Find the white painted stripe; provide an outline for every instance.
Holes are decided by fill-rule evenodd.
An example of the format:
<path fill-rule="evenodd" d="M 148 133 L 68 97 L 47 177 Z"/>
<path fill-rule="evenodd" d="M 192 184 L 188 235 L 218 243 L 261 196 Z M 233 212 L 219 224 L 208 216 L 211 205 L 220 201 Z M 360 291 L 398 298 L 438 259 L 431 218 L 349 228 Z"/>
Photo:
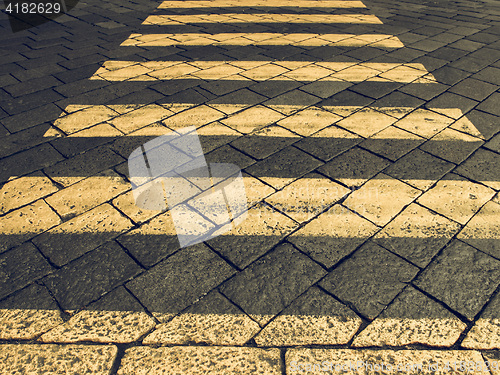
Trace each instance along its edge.
<path fill-rule="evenodd" d="M 396 37 L 384 34 L 317 34 L 297 33 L 293 34 L 271 33 L 223 33 L 217 34 L 187 33 L 185 34 L 131 34 L 129 38 L 122 43 L 121 46 L 167 46 L 184 45 L 188 46 L 193 45 L 237 45 L 241 46 L 252 45 L 292 45 L 315 46 L 329 45 L 336 46 L 361 47 L 368 46 L 380 48 L 403 48 L 404 44 Z"/>
<path fill-rule="evenodd" d="M 178 25 L 196 23 L 316 23 L 321 24 L 338 23 L 361 24 L 382 24 L 382 21 L 377 17 L 373 15 L 353 14 L 332 15 L 330 14 L 289 14 L 247 14 L 230 13 L 226 14 L 188 15 L 150 15 L 143 23 L 143 25 Z"/>
<path fill-rule="evenodd" d="M 155 61 L 141 62 L 119 61 L 106 61 L 90 79 L 95 80 L 120 81 L 132 80 L 136 81 L 153 80 L 167 80 L 186 79 L 264 81 L 272 78 L 276 80 L 309 82 L 318 80 L 327 81 L 346 81 L 350 82 L 373 81 L 386 81 L 410 83 L 424 76 L 431 81 L 436 80 L 427 70 L 422 63 L 364 63 L 312 62 L 306 66 L 296 61 L 298 69 L 288 69 L 278 62 L 246 61 L 247 64 L 256 64 L 253 69 L 243 69 L 238 66 L 239 62 L 209 61 L 197 61 L 193 62 L 181 61 Z M 294 62 L 287 62 L 288 66 L 293 66 Z"/>
<path fill-rule="evenodd" d="M 206 1 L 203 0 L 199 1 L 163 1 L 157 9 L 188 8 L 206 8 L 229 7 L 295 7 L 318 8 L 367 8 L 361 1 L 342 1 L 328 0 L 324 1 L 316 0 L 300 0 L 296 1 L 290 0 L 276 0 L 271 3 L 266 0 L 222 0 Z"/>

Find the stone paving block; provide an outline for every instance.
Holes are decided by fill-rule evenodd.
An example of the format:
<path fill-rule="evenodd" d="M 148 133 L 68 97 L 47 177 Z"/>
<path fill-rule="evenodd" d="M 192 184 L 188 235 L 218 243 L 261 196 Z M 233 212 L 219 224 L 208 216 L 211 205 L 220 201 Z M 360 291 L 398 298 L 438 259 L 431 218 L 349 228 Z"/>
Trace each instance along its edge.
<path fill-rule="evenodd" d="M 321 99 L 317 97 L 300 90 L 294 88 L 294 90 L 284 93 L 264 102 L 264 105 L 281 113 L 286 115 L 290 115 L 300 110 L 315 104 L 321 101 Z"/>
<path fill-rule="evenodd" d="M 437 181 L 454 168 L 454 164 L 444 161 L 433 156 L 418 149 L 416 149 L 401 158 L 384 170 L 384 173 L 405 182 L 410 185 L 421 190 L 427 190 Z"/>
<path fill-rule="evenodd" d="M 270 203 L 273 207 L 284 213 L 299 223 L 309 220 L 323 211 L 352 191 L 316 173 L 310 173 L 286 186 L 286 187 L 266 198 L 266 202 Z"/>
<path fill-rule="evenodd" d="M 0 279 L 2 283 L 0 298 L 5 297 L 53 271 L 53 267 L 48 263 L 36 248 L 32 244 L 28 242 L 5 253 L 0 256 Z"/>
<path fill-rule="evenodd" d="M 337 122 L 336 125 L 363 137 L 369 137 L 386 128 L 396 122 L 396 119 L 385 114 L 372 109 L 363 109 Z"/>
<path fill-rule="evenodd" d="M 109 242 L 96 249 L 71 262 L 52 274 L 44 278 L 43 282 L 51 292 L 64 310 L 75 310 L 86 306 L 111 290 L 122 284 L 126 281 L 139 274 L 142 270 L 125 252 L 119 245 L 114 242 Z"/>
<path fill-rule="evenodd" d="M 479 251 L 460 241 L 456 240 L 447 247 L 429 267 L 425 269 L 415 282 L 415 285 L 437 298 L 471 321 L 485 304 L 499 284 L 500 272 L 500 261 L 493 258 Z"/>
<path fill-rule="evenodd" d="M 284 117 L 286 117 L 283 114 L 261 105 L 256 105 L 235 114 L 230 115 L 228 118 L 221 120 L 221 122 L 241 133 L 248 134 L 255 130 L 275 123 Z"/>
<path fill-rule="evenodd" d="M 418 268 L 414 266 L 372 242 L 367 242 L 348 259 L 332 271 L 321 281 L 320 285 L 345 303 L 350 304 L 366 317 L 370 319 L 375 318 L 412 279 L 418 273 Z"/>
<path fill-rule="evenodd" d="M 137 224 L 139 224 L 149 220 L 155 216 L 156 216 L 160 213 L 158 211 L 150 210 L 144 210 L 138 207 L 135 203 L 132 190 L 125 193 L 119 196 L 112 201 L 112 205 L 125 215 L 132 221 Z M 128 170 L 128 165 L 126 167 Z"/>
<path fill-rule="evenodd" d="M 479 184 L 470 181 L 455 174 L 447 174 L 444 178 L 437 182 L 435 186 L 423 194 L 416 202 L 447 217 L 461 224 L 466 224 L 482 206 L 494 196 L 495 192 L 491 189 Z"/>
<path fill-rule="evenodd" d="M 108 345 L 97 346 L 83 345 L 50 345 L 28 344 L 2 344 L 0 347 L 0 372 L 7 374 L 61 374 L 76 375 L 78 374 L 101 375 L 109 374 L 117 354 L 117 347 Z"/>
<path fill-rule="evenodd" d="M 360 137 L 335 126 L 331 126 L 319 131 L 308 137 L 304 138 L 295 144 L 295 146 L 308 153 L 313 155 L 322 160 L 327 161 L 360 143 L 364 139 Z"/>
<path fill-rule="evenodd" d="M 430 138 L 451 124 L 453 120 L 447 117 L 432 111 L 425 109 L 417 109 L 394 124 L 396 126 L 426 138 Z"/>
<path fill-rule="evenodd" d="M 195 126 L 200 127 L 209 123 L 219 120 L 225 116 L 223 113 L 213 108 L 204 105 L 191 108 L 186 110 L 175 114 L 162 121 L 162 124 L 173 130 L 181 128 L 188 126 Z"/>
<path fill-rule="evenodd" d="M 500 190 L 500 175 L 497 169 L 500 164 L 500 155 L 496 153 L 482 149 L 480 149 L 469 158 L 456 169 L 456 173 L 462 175 L 475 181 L 478 181 L 496 190 Z"/>
<path fill-rule="evenodd" d="M 38 200 L 32 204 L 11 212 L 2 217 L 0 224 L 0 233 L 2 240 L 0 243 L 0 253 L 1 253 L 32 238 L 38 234 L 58 225 L 61 221 L 58 215 L 42 200 Z"/>
<path fill-rule="evenodd" d="M 128 134 L 143 127 L 162 120 L 173 114 L 170 110 L 156 104 L 150 104 L 117 117 L 113 118 L 110 122 L 111 124 L 123 133 Z"/>
<path fill-rule="evenodd" d="M 59 117 L 53 124 L 68 135 L 76 132 L 110 120 L 118 115 L 116 112 L 104 105 L 94 105 L 76 112 L 71 113 L 65 116 Z"/>
<path fill-rule="evenodd" d="M 498 134 L 483 146 L 498 153 L 500 153 L 500 134 Z"/>
<path fill-rule="evenodd" d="M 303 136 L 309 136 L 333 124 L 342 118 L 341 117 L 323 109 L 315 107 L 309 107 L 283 119 L 278 122 L 278 125 L 282 126 L 290 130 Z"/>
<path fill-rule="evenodd" d="M 463 96 L 454 94 L 449 92 L 446 92 L 426 103 L 426 108 L 431 109 L 437 112 L 449 115 L 446 110 L 448 108 L 459 108 L 462 113 L 466 113 L 477 105 L 478 103 L 477 101 L 467 98 Z M 461 116 L 457 115 L 451 117 L 456 119 Z"/>
<path fill-rule="evenodd" d="M 221 258 L 203 244 L 197 244 L 180 250 L 138 277 L 126 284 L 128 290 L 156 317 L 163 323 L 167 320 L 195 302 L 199 298 L 233 275 L 235 271 Z"/>
<path fill-rule="evenodd" d="M 123 137 L 117 137 L 111 146 L 113 150 L 125 158 L 129 159 L 128 158 L 133 151 L 149 140 L 165 134 L 171 133 L 172 131 L 166 127 L 160 124 L 156 123 L 151 125 L 144 127 Z"/>
<path fill-rule="evenodd" d="M 205 156 L 207 163 L 231 163 L 237 165 L 242 169 L 243 169 L 255 163 L 255 160 L 248 156 L 242 153 L 236 149 L 228 145 L 225 145 L 206 154 Z"/>
<path fill-rule="evenodd" d="M 208 102 L 210 106 L 228 115 L 260 103 L 267 98 L 247 89 L 246 87 L 241 89 L 233 92 L 216 98 Z"/>
<path fill-rule="evenodd" d="M 409 132 L 400 129 L 394 126 L 390 126 L 370 137 L 361 143 L 360 146 L 366 148 L 379 155 L 381 155 L 393 161 L 397 160 L 418 146 L 425 141 L 425 139 Z"/>
<path fill-rule="evenodd" d="M 236 139 L 242 136 L 242 134 L 223 124 L 219 122 L 214 122 L 204 126 L 197 130 L 197 133 L 199 137 L 204 153 L 207 153 L 222 146 L 227 144 Z"/>
<path fill-rule="evenodd" d="M 36 237 L 33 241 L 45 256 L 52 262 L 58 266 L 62 266 L 99 246 L 129 229 L 132 228 L 132 223 L 115 209 L 108 204 L 103 204 L 85 213 L 65 222 L 58 226 Z"/>
<path fill-rule="evenodd" d="M 61 317 L 60 311 L 56 303 L 45 287 L 33 284 L 0 302 L 0 339 L 6 340 L 17 339 L 23 340 L 35 338 L 54 327 L 64 323 Z"/>
<path fill-rule="evenodd" d="M 23 112 L 6 118 L 2 120 L 3 125 L 12 133 L 27 129 L 43 123 L 50 122 L 58 118 L 61 113 L 60 108 L 53 104 L 48 104 L 36 108 L 27 110 Z"/>
<path fill-rule="evenodd" d="M 254 176 L 259 178 L 278 190 L 282 188 L 296 179 L 318 167 L 322 163 L 311 156 L 291 146 L 290 146 L 247 168 L 245 171 Z"/>
<path fill-rule="evenodd" d="M 357 147 L 355 147 L 340 155 L 334 158 L 329 162 L 317 169 L 322 173 L 326 174 L 327 176 L 348 186 L 360 186 L 374 176 L 380 171 L 389 165 L 389 162 L 369 152 Z"/>
<path fill-rule="evenodd" d="M 261 325 L 264 325 L 313 284 L 326 274 L 321 267 L 288 244 L 283 244 L 270 253 L 259 259 L 220 287 L 220 291 L 228 298 L 235 303 Z"/>
<path fill-rule="evenodd" d="M 348 208 L 354 211 L 380 226 L 383 226 L 393 219 L 407 205 L 416 199 L 421 193 L 421 192 L 398 180 L 392 178 L 382 173 L 380 173 L 366 183 L 359 189 L 350 194 L 343 204 Z"/>
<path fill-rule="evenodd" d="M 300 140 L 301 137 L 279 126 L 271 125 L 259 130 L 257 130 L 243 137 L 237 139 L 231 143 L 232 146 L 244 152 L 254 158 L 259 159 L 263 159 Z"/>
<path fill-rule="evenodd" d="M 498 117 L 494 115 L 484 112 L 473 110 L 467 114 L 465 121 L 460 119 L 451 126 L 451 128 L 464 132 L 476 137 L 487 140 L 494 136 L 498 131 Z"/>
<path fill-rule="evenodd" d="M 288 241 L 292 243 L 315 260 L 328 268 L 332 267 L 355 250 L 359 246 L 379 230 L 375 225 L 344 207 L 340 205 L 336 205 L 288 237 Z"/>
<path fill-rule="evenodd" d="M 209 240 L 208 244 L 238 267 L 244 268 L 268 251 L 296 228 L 298 224 L 273 208 L 265 204 L 258 204 L 248 210 L 246 219 L 234 229 L 219 236 Z"/>
<path fill-rule="evenodd" d="M 457 374 L 463 373 L 460 369 L 462 362 L 466 367 L 468 362 L 475 365 L 474 371 L 467 372 L 488 375 L 489 373 L 480 352 L 468 350 L 444 350 L 440 351 L 434 350 L 364 350 L 342 349 L 317 349 L 299 348 L 287 350 L 285 358 L 286 374 L 290 375 L 306 371 L 312 374 L 337 373 L 354 372 L 361 375 L 366 375 L 376 373 L 381 373 L 389 375 L 393 375 L 402 373 L 436 375 Z"/>
<path fill-rule="evenodd" d="M 40 337 L 41 342 L 69 343 L 88 342 L 86 341 L 105 343 L 127 343 L 134 342 L 151 330 L 156 324 L 153 319 L 148 316 L 140 305 L 123 287 L 119 287 L 92 304 L 86 309 L 79 312 L 73 316 L 65 323 L 51 330 Z"/>
<path fill-rule="evenodd" d="M 466 326 L 463 322 L 439 304 L 415 289 L 408 286 L 374 321 L 357 336 L 353 343 L 353 347 L 386 346 L 399 346 L 419 344 L 442 347 L 450 347 L 455 343 Z"/>
<path fill-rule="evenodd" d="M 498 293 L 489 303 L 486 308 L 467 335 L 462 344 L 463 347 L 471 349 L 500 349 L 500 296 Z M 500 370 L 500 362 L 499 360 L 497 370 Z"/>
<path fill-rule="evenodd" d="M 419 147 L 422 150 L 430 153 L 441 158 L 454 163 L 459 164 L 466 159 L 478 148 L 485 142 L 479 139 L 452 129 L 448 128 L 437 134 L 428 141 Z"/>
<path fill-rule="evenodd" d="M 298 298 L 279 315 L 266 326 L 255 338 L 256 343 L 261 346 L 322 345 L 333 345 L 346 344 L 358 330 L 362 321 L 354 312 L 317 287 L 313 287 Z"/>
<path fill-rule="evenodd" d="M 150 221 L 124 234 L 118 238 L 118 242 L 124 246 L 142 265 L 149 267 L 157 263 L 164 258 L 170 255 L 179 249 L 179 243 L 174 225 L 171 216 L 169 212 L 165 212 L 154 218 Z M 157 215 L 158 211 L 150 211 Z"/>
<path fill-rule="evenodd" d="M 500 245 L 498 235 L 500 212 L 500 205 L 493 202 L 487 202 L 481 209 L 466 225 L 464 229 L 459 233 L 458 238 L 472 246 L 500 260 Z"/>
<path fill-rule="evenodd" d="M 419 267 L 424 268 L 430 263 L 432 259 L 460 229 L 460 225 L 450 220 L 414 203 L 413 203 L 405 209 L 392 221 L 374 237 L 374 242 L 399 255 Z"/>
<path fill-rule="evenodd" d="M 498 78 L 500 73 L 500 69 L 496 67 L 488 66 L 472 76 L 472 78 L 473 78 L 497 85 L 500 85 L 500 78 Z"/>
<path fill-rule="evenodd" d="M 478 101 L 482 101 L 491 94 L 498 89 L 498 85 L 494 85 L 481 81 L 477 80 L 473 78 L 468 78 L 451 87 L 450 91 L 458 94 Z"/>
<path fill-rule="evenodd" d="M 7 181 L 14 176 L 21 176 L 52 165 L 59 161 L 65 159 L 53 147 L 48 144 L 42 144 L 3 159 L 0 168 L 0 183 Z"/>
<path fill-rule="evenodd" d="M 60 162 L 44 170 L 46 174 L 59 184 L 65 187 L 69 186 L 88 177 L 95 175 L 97 173 L 110 168 L 125 161 L 125 159 L 115 153 L 107 146 L 102 146 L 78 155 Z"/>
<path fill-rule="evenodd" d="M 33 202 L 50 194 L 55 192 L 59 189 L 54 185 L 50 179 L 40 172 L 36 172 L 29 175 L 12 180 L 3 185 L 0 191 L 0 214 L 4 214 L 11 210 Z"/>
<path fill-rule="evenodd" d="M 124 192 L 130 189 L 130 184 L 121 176 L 111 170 L 106 170 L 94 176 L 86 178 L 81 181 L 55 193 L 46 199 L 47 203 L 57 211 L 63 218 L 68 219 L 85 212 L 101 204 L 114 198 Z"/>
<path fill-rule="evenodd" d="M 282 373 L 280 361 L 280 353 L 278 349 L 268 349 L 233 347 L 163 347 L 155 349 L 148 347 L 135 347 L 127 349 L 117 375 L 133 375 L 141 373 L 155 375 L 168 373 L 177 374 L 190 374 L 194 375 L 214 373 L 237 374 L 245 375 L 247 374 L 278 375 Z"/>
<path fill-rule="evenodd" d="M 260 331 L 260 326 L 218 292 L 214 290 L 204 297 L 198 302 L 188 308 L 168 322 L 160 326 L 143 340 L 143 344 L 164 344 L 180 345 L 192 343 L 206 343 L 212 345 L 243 345 L 257 333 Z"/>
<path fill-rule="evenodd" d="M 56 149 L 66 157 L 70 157 L 102 145 L 109 142 L 114 139 L 119 137 L 123 134 L 115 128 L 105 122 L 104 124 L 100 124 L 84 130 L 74 133 L 67 137 L 58 138 L 51 143 Z"/>

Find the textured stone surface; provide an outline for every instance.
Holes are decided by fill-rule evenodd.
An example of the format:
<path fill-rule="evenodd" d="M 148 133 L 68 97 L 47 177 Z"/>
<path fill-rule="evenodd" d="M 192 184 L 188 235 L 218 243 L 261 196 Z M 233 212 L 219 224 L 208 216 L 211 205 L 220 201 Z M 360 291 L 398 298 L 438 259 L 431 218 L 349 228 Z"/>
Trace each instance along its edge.
<path fill-rule="evenodd" d="M 117 348 L 113 346 L 61 345 L 8 344 L 0 345 L 0 372 L 6 374 L 18 375 L 25 374 L 72 374 L 76 375 L 83 374 L 102 375 L 109 374 L 115 358 L 117 354 Z"/>
<path fill-rule="evenodd" d="M 298 180 L 294 181 L 283 189 L 269 196 L 266 201 L 285 214 L 300 223 L 309 220 L 323 211 L 349 193 L 350 190 L 316 173 L 311 173 Z"/>
<path fill-rule="evenodd" d="M 190 374 L 194 375 L 211 373 L 240 374 L 256 374 L 277 375 L 281 374 L 280 355 L 278 349 L 269 349 L 226 347 L 163 347 L 156 349 L 148 347 L 136 347 L 127 349 L 118 371 L 118 375 L 155 374 Z"/>
<path fill-rule="evenodd" d="M 348 259 L 332 271 L 321 281 L 320 285 L 345 303 L 351 304 L 362 314 L 371 319 L 375 318 L 392 300 L 418 272 L 418 268 L 408 263 L 372 242 L 367 242 Z"/>
<path fill-rule="evenodd" d="M 360 146 L 368 149 L 377 154 L 385 157 L 393 161 L 397 160 L 401 157 L 417 147 L 426 140 L 425 139 L 412 133 L 405 131 L 394 126 L 390 126 L 370 137 L 360 144 Z"/>
<path fill-rule="evenodd" d="M 463 322 L 439 304 L 415 289 L 408 286 L 394 301 L 388 308 L 357 336 L 353 343 L 354 347 L 385 346 L 401 346 L 415 344 L 422 344 L 441 347 L 449 347 L 455 343 L 466 326 Z"/>
<path fill-rule="evenodd" d="M 461 241 L 453 241 L 439 256 L 419 277 L 414 284 L 419 287 L 471 320 L 481 309 L 498 285 L 500 276 L 500 261 L 480 252 Z"/>
<path fill-rule="evenodd" d="M 130 189 L 130 184 L 121 176 L 111 170 L 106 170 L 94 176 L 85 179 L 77 183 L 57 192 L 46 199 L 47 203 L 57 211 L 59 215 L 67 219 L 85 212 L 113 198 Z"/>
<path fill-rule="evenodd" d="M 288 240 L 314 259 L 329 268 L 348 255 L 377 231 L 377 227 L 367 220 L 352 212 L 343 206 L 336 205 L 288 237 Z"/>
<path fill-rule="evenodd" d="M 325 271 L 318 265 L 295 249 L 289 243 L 280 246 L 270 253 L 255 262 L 221 286 L 220 290 L 223 294 L 240 307 L 255 320 L 262 324 L 266 323 L 318 280 L 325 275 Z"/>
<path fill-rule="evenodd" d="M 42 172 L 36 172 L 27 176 L 12 180 L 3 185 L 0 190 L 0 214 L 4 214 L 11 210 L 33 202 L 48 195 L 57 191 L 58 189 L 49 178 L 47 178 Z"/>
<path fill-rule="evenodd" d="M 13 292 L 22 288 L 32 282 L 52 272 L 54 269 L 31 243 L 28 242 L 5 253 L 0 256 L 0 298 L 6 297 Z"/>
<path fill-rule="evenodd" d="M 495 195 L 494 191 L 482 185 L 472 182 L 454 174 L 448 174 L 431 189 L 418 198 L 417 202 L 428 208 L 441 214 L 448 218 L 456 221 L 461 224 L 465 224 L 481 207 Z"/>
<path fill-rule="evenodd" d="M 230 231 L 212 239 L 207 243 L 240 268 L 244 268 L 268 251 L 293 230 L 298 227 L 298 224 L 273 208 L 265 204 L 258 204 L 248 210 L 246 219 L 239 225 Z"/>
<path fill-rule="evenodd" d="M 205 343 L 213 345 L 243 345 L 261 329 L 258 324 L 252 320 L 243 312 L 235 306 L 217 291 L 212 291 L 198 302 L 188 308 L 168 322 L 160 326 L 143 340 L 143 344 L 174 344 Z"/>
<path fill-rule="evenodd" d="M 33 241 L 45 256 L 49 258 L 56 266 L 61 266 L 94 249 L 132 227 L 132 223 L 118 211 L 108 204 L 103 204 L 52 229 L 35 238 Z"/>
<path fill-rule="evenodd" d="M 269 346 L 312 345 L 310 344 L 329 345 L 346 344 L 358 330 L 362 321 L 354 312 L 318 288 L 312 287 L 297 299 L 266 326 L 255 338 L 258 345 Z"/>
<path fill-rule="evenodd" d="M 45 332 L 58 325 L 63 323 L 59 309 L 56 303 L 45 288 L 36 284 L 32 284 L 24 289 L 0 302 L 0 339 L 33 339 Z"/>
<path fill-rule="evenodd" d="M 127 288 L 151 312 L 161 321 L 164 321 L 192 304 L 199 298 L 234 274 L 234 270 L 222 259 L 212 251 L 204 244 L 198 244 L 183 249 L 161 262 L 138 277 L 126 284 Z"/>
<path fill-rule="evenodd" d="M 52 293 L 63 309 L 68 310 L 72 310 L 80 308 L 87 305 L 109 291 L 141 272 L 141 268 L 127 255 L 119 245 L 113 242 L 109 242 L 96 249 L 71 262 L 57 271 L 43 279 L 44 283 Z"/>
<path fill-rule="evenodd" d="M 463 347 L 473 349 L 500 349 L 500 294 L 497 294 L 488 304 L 486 309 L 475 323 L 472 329 L 468 333 L 462 344 Z M 498 369 L 500 370 L 500 360 Z"/>
<path fill-rule="evenodd" d="M 454 168 L 454 164 L 450 163 L 417 149 L 416 149 L 398 160 L 393 164 L 383 171 L 384 173 L 400 180 L 401 180 L 414 187 L 423 190 L 427 190 L 438 180 Z"/>
<path fill-rule="evenodd" d="M 490 371 L 492 375 L 499 375 L 500 373 L 500 351 L 496 351 L 492 352 L 482 353 L 487 367 Z"/>
<path fill-rule="evenodd" d="M 336 122 L 342 118 L 330 112 L 316 107 L 311 107 L 298 112 L 278 122 L 278 125 L 280 125 L 303 136 L 308 136 Z"/>
<path fill-rule="evenodd" d="M 499 239 L 500 213 L 500 205 L 493 202 L 487 202 L 481 209 L 467 224 L 457 237 L 458 238 L 472 246 L 500 260 L 500 243 Z"/>
<path fill-rule="evenodd" d="M 153 328 L 156 324 L 153 319 L 148 316 L 138 302 L 122 287 L 111 292 L 85 309 L 72 316 L 70 320 L 46 333 L 39 339 L 44 342 L 69 343 L 86 342 L 88 341 L 106 343 L 114 342 L 119 343 L 125 343 L 134 342 Z"/>
<path fill-rule="evenodd" d="M 299 369 L 314 374 L 322 374 L 330 370 L 330 364 L 335 373 L 354 372 L 361 375 L 380 373 L 389 375 L 405 373 L 413 374 L 444 375 L 452 373 L 457 374 L 461 373 L 459 369 L 461 362 L 479 364 L 479 369 L 475 369 L 474 373 L 488 375 L 488 371 L 480 353 L 476 351 L 445 350 L 441 351 L 421 350 L 363 350 L 341 349 L 307 349 L 291 349 L 287 351 L 285 359 L 286 375 L 298 374 Z M 454 361 L 456 365 L 456 370 L 453 366 Z M 337 364 L 337 370 L 334 369 Z"/>
<path fill-rule="evenodd" d="M 425 268 L 442 247 L 457 233 L 460 228 L 458 224 L 442 216 L 438 215 L 419 205 L 413 203 L 379 232 L 374 238 L 374 242 L 401 256 L 421 268 Z"/>
<path fill-rule="evenodd" d="M 498 166 L 500 163 L 500 156 L 496 153 L 483 149 L 479 149 L 476 153 L 469 158 L 456 169 L 457 173 L 462 175 L 475 181 L 479 181 L 488 186 L 496 190 L 500 190 L 500 174 L 498 171 Z"/>
<path fill-rule="evenodd" d="M 334 158 L 329 162 L 323 166 L 321 166 L 318 170 L 331 178 L 340 182 L 348 186 L 359 186 L 374 176 L 380 171 L 389 165 L 389 162 L 366 151 L 357 147 L 356 147 Z"/>
<path fill-rule="evenodd" d="M 247 168 L 246 172 L 262 180 L 277 189 L 281 189 L 288 184 L 319 166 L 322 163 L 309 155 L 291 146 Z"/>
<path fill-rule="evenodd" d="M 426 138 L 430 138 L 451 124 L 453 120 L 447 117 L 427 109 L 417 109 L 394 124 L 396 126 Z"/>
<path fill-rule="evenodd" d="M 343 204 L 350 209 L 356 212 L 378 225 L 382 226 L 386 224 L 396 216 L 405 206 L 409 204 L 421 194 L 421 192 L 400 181 L 381 173 L 366 183 L 359 189 L 350 194 Z"/>
<path fill-rule="evenodd" d="M 155 264 L 167 256 L 179 249 L 179 243 L 174 225 L 171 216 L 169 212 L 165 212 L 139 227 L 128 232 L 122 235 L 118 238 L 118 242 L 124 246 L 142 265 L 149 267 Z M 149 211 L 157 214 L 157 211 Z"/>
<path fill-rule="evenodd" d="M 35 235 L 45 231 L 59 224 L 61 220 L 57 214 L 42 200 L 38 200 L 32 204 L 11 212 L 2 217 L 0 224 L 0 235 L 2 239 L 0 242 L 0 253 L 8 249 L 34 237 Z"/>

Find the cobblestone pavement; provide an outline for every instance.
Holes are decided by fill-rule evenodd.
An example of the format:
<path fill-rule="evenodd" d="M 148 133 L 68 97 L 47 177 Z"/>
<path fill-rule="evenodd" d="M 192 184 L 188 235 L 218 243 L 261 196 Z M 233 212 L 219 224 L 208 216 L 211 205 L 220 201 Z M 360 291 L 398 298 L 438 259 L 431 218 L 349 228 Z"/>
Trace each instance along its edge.
<path fill-rule="evenodd" d="M 500 347 L 500 5 L 499 1 L 273 0 L 116 1 L 83 0 L 65 16 L 32 29 L 12 34 L 5 16 L 0 21 L 0 374 L 55 373 L 96 374 L 292 374 L 300 370 L 320 374 L 319 364 L 326 360 L 334 364 L 360 363 L 359 373 L 373 373 L 375 364 L 423 365 L 424 374 L 462 373 L 464 362 L 477 373 L 499 375 Z M 195 124 L 208 162 L 231 162 L 242 168 L 249 207 L 248 219 L 231 232 L 201 244 L 180 249 L 169 212 L 139 210 L 133 203 L 126 160 L 134 149 L 154 137 Z"/>

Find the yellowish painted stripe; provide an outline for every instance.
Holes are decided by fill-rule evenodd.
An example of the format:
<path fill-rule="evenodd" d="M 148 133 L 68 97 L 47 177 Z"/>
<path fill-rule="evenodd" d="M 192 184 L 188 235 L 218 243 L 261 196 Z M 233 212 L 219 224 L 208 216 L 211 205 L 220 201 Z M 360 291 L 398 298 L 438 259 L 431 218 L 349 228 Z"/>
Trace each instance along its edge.
<path fill-rule="evenodd" d="M 222 0 L 206 1 L 203 0 L 199 1 L 163 1 L 157 9 L 188 8 L 205 8 L 228 7 L 295 7 L 318 8 L 367 8 L 361 1 L 341 1 L 329 0 L 325 1 L 307 0 L 301 0 L 297 1 L 289 0 L 276 0 L 271 3 L 269 1 L 261 0 Z"/>
<path fill-rule="evenodd" d="M 228 13 L 226 14 L 186 15 L 150 15 L 143 23 L 143 25 L 179 25 L 193 23 L 316 23 L 320 24 L 337 23 L 362 24 L 382 24 L 382 21 L 377 17 L 373 15 L 353 14 L 332 15 L 330 14 L 250 14 Z"/>
<path fill-rule="evenodd" d="M 427 70 L 422 63 L 359 63 L 317 62 L 304 66 L 303 62 L 296 62 L 300 68 L 292 70 L 282 65 L 293 66 L 294 62 L 283 64 L 276 62 L 248 61 L 244 63 L 254 64 L 255 68 L 245 69 L 238 66 L 239 62 L 207 61 L 190 62 L 184 61 L 155 61 L 141 62 L 119 61 L 106 61 L 90 79 L 95 80 L 120 81 L 132 80 L 136 81 L 157 80 L 193 79 L 212 80 L 241 80 L 264 81 L 272 78 L 285 81 L 302 81 L 306 82 L 319 80 L 326 81 L 341 81 L 356 82 L 367 81 L 398 82 L 407 83 L 412 82 L 424 76 L 431 81 L 436 80 Z"/>
<path fill-rule="evenodd" d="M 213 35 L 201 33 L 193 33 L 191 34 L 131 34 L 129 38 L 122 43 L 121 46 L 165 46 L 184 45 L 188 46 L 193 45 L 237 45 L 241 46 L 252 45 L 293 45 L 316 46 L 327 45 L 357 47 L 371 46 L 379 48 L 403 48 L 404 44 L 397 37 L 384 34 L 315 34 L 299 33 L 293 34 L 271 33 L 222 33 Z"/>

